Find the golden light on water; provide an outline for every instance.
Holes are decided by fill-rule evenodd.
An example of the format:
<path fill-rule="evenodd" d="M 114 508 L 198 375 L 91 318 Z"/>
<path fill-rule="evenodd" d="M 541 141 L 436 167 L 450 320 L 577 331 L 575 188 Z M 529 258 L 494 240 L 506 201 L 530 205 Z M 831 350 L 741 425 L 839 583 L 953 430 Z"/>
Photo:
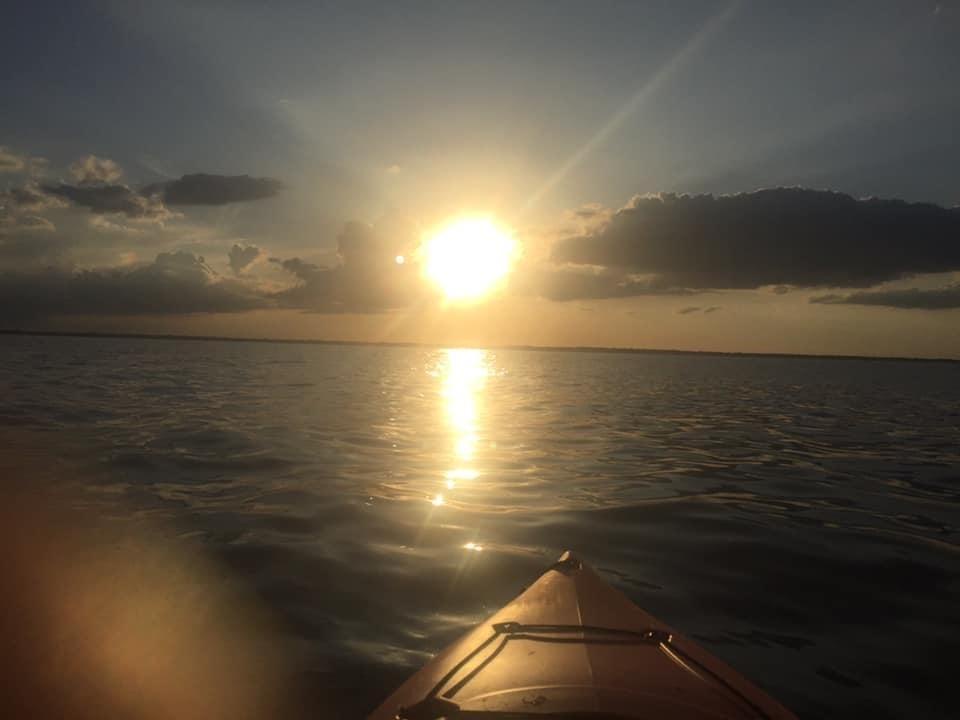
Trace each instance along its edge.
<path fill-rule="evenodd" d="M 482 350 L 472 349 L 451 349 L 446 351 L 447 365 L 444 381 L 443 390 L 449 424 L 453 432 L 453 449 L 458 462 L 467 463 L 473 460 L 478 439 L 477 434 L 477 397 L 484 385 L 488 374 L 486 352 Z M 458 467 L 447 472 L 447 480 L 465 479 L 472 473 L 475 478 L 476 473 L 468 468 Z"/>
<path fill-rule="evenodd" d="M 464 218 L 452 222 L 428 239 L 423 247 L 424 259 L 424 270 L 426 277 L 438 286 L 450 301 L 466 301 L 479 299 L 493 291 L 509 272 L 515 255 L 516 245 L 510 234 L 487 218 Z"/>
<path fill-rule="evenodd" d="M 477 478 L 479 474 L 477 471 L 468 469 L 455 469 L 447 472 L 446 476 L 449 481 L 464 480 L 472 480 Z"/>
<path fill-rule="evenodd" d="M 476 492 L 476 488 L 468 488 L 470 484 L 482 475 L 475 464 L 483 436 L 482 419 L 482 400 L 487 380 L 491 373 L 488 351 L 477 349 L 448 349 L 443 352 L 437 373 L 441 382 L 440 392 L 449 432 L 449 468 L 443 474 L 442 489 L 450 498 L 439 492 L 432 495 L 430 501 L 434 507 L 438 508 L 452 502 L 452 509 L 457 507 L 457 496 Z M 472 540 L 459 547 L 474 552 L 483 551 L 483 545 Z"/>
<path fill-rule="evenodd" d="M 471 434 L 466 434 L 457 439 L 455 448 L 457 456 L 464 461 L 469 461 L 473 459 L 474 449 L 476 442 L 476 437 Z"/>

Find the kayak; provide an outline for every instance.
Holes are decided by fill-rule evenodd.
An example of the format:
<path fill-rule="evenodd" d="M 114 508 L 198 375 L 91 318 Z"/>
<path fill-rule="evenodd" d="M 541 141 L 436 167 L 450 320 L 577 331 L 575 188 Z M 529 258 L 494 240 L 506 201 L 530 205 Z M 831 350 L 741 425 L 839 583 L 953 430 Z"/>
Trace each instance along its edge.
<path fill-rule="evenodd" d="M 396 690 L 369 716 L 369 720 L 485 720 L 561 718 L 591 720 L 637 720 L 641 718 L 683 720 L 796 720 L 796 716 L 727 665 L 641 609 L 569 551 L 521 595 L 437 655 Z"/>

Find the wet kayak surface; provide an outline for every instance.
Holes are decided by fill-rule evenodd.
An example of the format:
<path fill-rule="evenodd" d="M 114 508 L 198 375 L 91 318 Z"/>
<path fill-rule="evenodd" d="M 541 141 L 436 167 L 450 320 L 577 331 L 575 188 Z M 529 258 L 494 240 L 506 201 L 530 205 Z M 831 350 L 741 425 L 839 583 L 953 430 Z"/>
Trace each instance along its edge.
<path fill-rule="evenodd" d="M 667 717 L 696 720 L 796 720 L 795 716 L 734 670 L 634 604 L 608 584 L 569 550 L 517 598 L 451 645 L 410 678 L 371 715 L 369 720 L 432 720 L 476 713 L 531 715 L 605 716 L 616 718 Z"/>

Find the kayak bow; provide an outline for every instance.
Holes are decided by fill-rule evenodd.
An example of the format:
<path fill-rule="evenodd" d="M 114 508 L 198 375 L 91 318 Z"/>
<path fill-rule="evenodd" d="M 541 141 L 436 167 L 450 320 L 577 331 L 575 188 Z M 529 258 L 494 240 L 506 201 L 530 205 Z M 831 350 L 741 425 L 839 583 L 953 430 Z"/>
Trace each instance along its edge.
<path fill-rule="evenodd" d="M 627 597 L 608 584 L 569 551 L 520 596 L 444 650 L 404 683 L 370 716 L 369 720 L 490 720 L 552 717 L 591 720 L 636 720 L 641 718 L 683 720 L 797 720 L 793 714 L 728 666 L 632 603 Z"/>

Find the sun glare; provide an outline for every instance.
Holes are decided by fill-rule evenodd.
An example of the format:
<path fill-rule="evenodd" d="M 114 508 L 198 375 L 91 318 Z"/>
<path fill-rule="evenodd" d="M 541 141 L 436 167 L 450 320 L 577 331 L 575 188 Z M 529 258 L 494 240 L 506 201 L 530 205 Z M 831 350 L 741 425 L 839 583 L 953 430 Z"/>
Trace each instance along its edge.
<path fill-rule="evenodd" d="M 459 301 L 475 300 L 492 291 L 509 273 L 515 250 L 515 244 L 511 235 L 486 218 L 466 218 L 452 222 L 428 239 L 424 247 L 424 266 L 426 276 L 443 291 L 448 300 Z"/>

